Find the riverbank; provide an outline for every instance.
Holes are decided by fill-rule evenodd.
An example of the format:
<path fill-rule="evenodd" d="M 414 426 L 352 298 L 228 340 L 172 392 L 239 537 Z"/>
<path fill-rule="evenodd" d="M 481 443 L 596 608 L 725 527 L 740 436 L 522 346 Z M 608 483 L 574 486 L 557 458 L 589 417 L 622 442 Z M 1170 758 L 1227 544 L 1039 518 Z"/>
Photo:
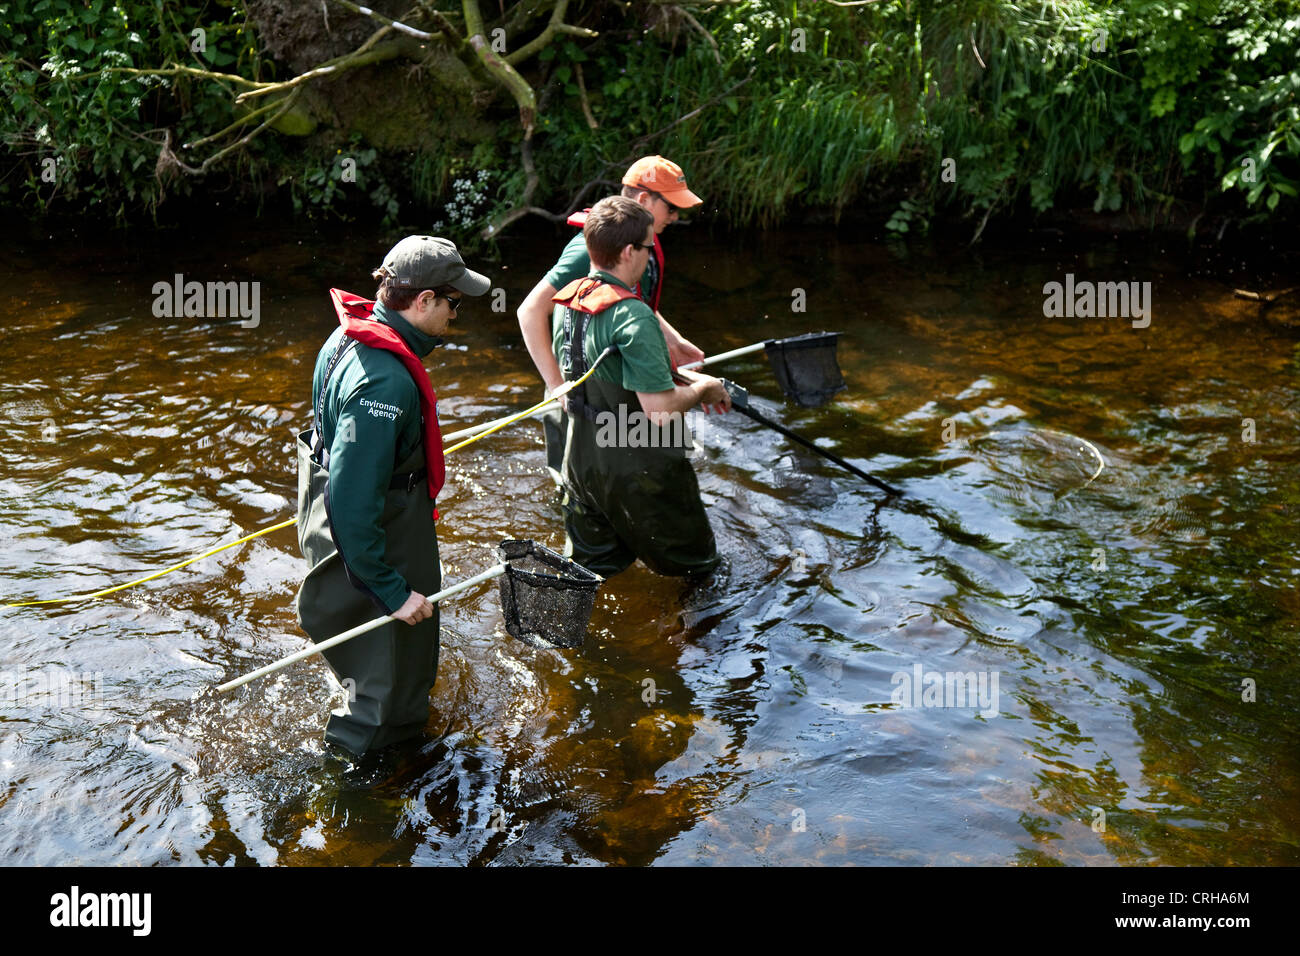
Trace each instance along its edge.
<path fill-rule="evenodd" d="M 796 223 L 808 216 L 850 217 L 907 238 L 955 222 L 979 236 L 990 224 L 1065 223 L 1114 214 L 1144 226 L 1164 222 L 1220 236 L 1295 225 L 1300 184 L 1300 35 L 1296 0 L 1192 8 L 1148 0 L 1123 7 L 1078 0 L 1027 10 L 1009 2 L 883 2 L 855 7 L 756 0 L 732 4 L 522 3 L 501 7 L 501 16 L 447 23 L 437 39 L 422 40 L 383 24 L 398 5 L 381 3 L 378 21 L 333 3 L 320 10 L 269 0 L 226 9 L 193 0 L 161 13 L 144 1 L 120 3 L 114 20 L 70 0 L 49 0 L 0 27 L 13 52 L 0 65 L 0 91 L 12 106 L 1 122 L 0 204 L 147 225 L 184 197 L 225 208 L 426 223 L 467 246 L 508 229 L 528 206 L 560 215 L 616 183 L 625 165 L 646 152 L 674 157 L 709 204 L 698 215 L 734 227 Z M 505 73 L 444 38 L 471 28 L 510 68 Z M 547 33 L 548 14 L 578 32 Z M 297 81 L 322 62 L 332 65 L 318 80 Z M 416 34 L 439 27 L 416 19 Z"/>

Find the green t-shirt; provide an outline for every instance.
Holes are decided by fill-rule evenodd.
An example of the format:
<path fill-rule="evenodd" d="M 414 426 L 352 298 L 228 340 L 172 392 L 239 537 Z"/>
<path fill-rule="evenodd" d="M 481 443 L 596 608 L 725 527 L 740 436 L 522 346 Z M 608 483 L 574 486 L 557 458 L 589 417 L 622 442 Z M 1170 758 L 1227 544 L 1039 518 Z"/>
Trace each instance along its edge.
<path fill-rule="evenodd" d="M 592 267 L 583 232 L 579 231 L 566 245 L 558 261 L 544 277 L 545 281 L 558 291 L 574 280 L 582 278 L 592 274 Z M 658 281 L 658 269 L 656 257 L 652 253 L 648 258 L 646 270 L 639 280 L 639 287 L 631 290 L 638 293 L 645 302 L 654 302 L 654 288 Z"/>
<path fill-rule="evenodd" d="M 592 377 L 616 384 L 635 392 L 663 392 L 674 388 L 668 349 L 658 320 L 647 304 L 635 298 L 623 300 L 588 319 L 584 336 L 584 355 L 589 368 L 607 346 L 616 345 L 618 349 L 603 361 Z M 564 339 L 565 307 L 557 304 L 552 315 L 553 350 L 567 381 L 579 377 L 572 374 Z M 610 284 L 629 289 L 626 285 L 607 272 L 593 269 L 590 274 Z"/>

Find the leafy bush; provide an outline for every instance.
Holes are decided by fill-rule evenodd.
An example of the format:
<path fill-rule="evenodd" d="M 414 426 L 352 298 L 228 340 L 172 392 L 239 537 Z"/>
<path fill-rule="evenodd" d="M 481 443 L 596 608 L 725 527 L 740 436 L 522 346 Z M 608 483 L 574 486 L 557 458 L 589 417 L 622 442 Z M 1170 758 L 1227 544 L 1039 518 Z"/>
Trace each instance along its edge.
<path fill-rule="evenodd" d="M 710 214 L 737 224 L 777 222 L 797 207 L 841 210 L 873 200 L 894 211 L 880 223 L 892 233 L 917 232 L 940 212 L 986 220 L 994 213 L 1078 208 L 1155 213 L 1186 203 L 1252 222 L 1295 215 L 1300 201 L 1300 0 L 1055 0 L 1030 5 L 1002 0 L 886 0 L 850 7 L 813 0 L 757 0 L 720 4 L 618 4 L 589 0 L 569 8 L 601 31 L 595 41 L 562 34 L 522 69 L 542 92 L 533 152 L 540 187 L 531 202 L 558 207 L 586 182 L 616 183 L 628 161 L 657 152 L 681 162 Z M 8 154 L 0 163 L 0 200 L 45 209 L 56 201 L 125 216 L 158 203 L 164 184 L 155 173 L 166 129 L 182 162 L 184 146 L 235 123 L 232 82 L 181 73 L 157 77 L 130 71 L 181 66 L 261 80 L 269 70 L 235 0 L 36 0 L 10 6 L 0 26 L 0 92 L 7 102 L 0 129 Z M 287 187 L 299 212 L 338 214 L 357 192 L 392 220 L 405 208 L 422 207 L 464 237 L 519 200 L 525 188 L 517 111 L 498 95 L 499 125 L 467 156 L 413 142 L 414 162 L 393 162 L 353 138 L 349 147 L 360 190 L 343 190 L 336 147 L 350 131 L 332 130 L 308 145 L 266 134 L 215 167 L 206 180 L 180 176 L 166 183 L 169 193 L 212 188 L 212 173 L 238 179 L 254 195 L 260 182 Z"/>
<path fill-rule="evenodd" d="M 233 120 L 230 92 L 219 83 L 187 76 L 139 76 L 128 71 L 170 64 L 254 76 L 261 66 L 256 45 L 235 3 L 208 2 L 156 3 L 145 0 L 37 0 L 33 3 L 8 4 L 0 26 L 0 94 L 9 106 L 0 116 L 0 138 L 9 150 L 9 161 L 0 168 L 0 197 L 46 210 L 56 199 L 83 209 L 97 207 L 118 215 L 158 202 L 160 183 L 154 174 L 165 128 L 173 128 L 178 152 L 182 143 L 223 128 Z M 183 191 L 191 184 L 182 180 L 177 187 Z"/>
<path fill-rule="evenodd" d="M 632 146 L 670 156 L 686 168 L 694 189 L 733 223 L 777 221 L 793 203 L 841 210 L 850 203 L 904 193 L 913 204 L 896 208 L 891 232 L 918 225 L 935 206 L 976 215 L 1026 206 L 1036 212 L 1088 203 L 1097 211 L 1157 212 L 1180 200 L 1199 205 L 1225 190 L 1237 198 L 1224 207 L 1238 215 L 1295 208 L 1300 144 L 1296 96 L 1300 83 L 1300 4 L 1293 0 L 1133 0 L 1127 4 L 1074 0 L 1028 5 L 1000 0 L 886 0 L 850 9 L 816 1 L 758 0 L 700 8 L 694 16 L 708 29 L 713 45 L 685 26 L 661 39 L 612 33 L 587 46 L 568 42 L 565 60 L 584 62 L 588 74 L 608 78 L 589 97 L 602 129 L 589 131 L 574 101 L 578 92 L 566 67 L 553 73 L 567 99 L 547 119 L 546 161 L 554 182 L 569 185 L 603 173 L 615 179 Z M 690 110 L 711 103 L 699 116 L 638 144 L 638 137 L 664 129 Z M 733 95 L 710 101 L 748 75 L 750 80 Z"/>

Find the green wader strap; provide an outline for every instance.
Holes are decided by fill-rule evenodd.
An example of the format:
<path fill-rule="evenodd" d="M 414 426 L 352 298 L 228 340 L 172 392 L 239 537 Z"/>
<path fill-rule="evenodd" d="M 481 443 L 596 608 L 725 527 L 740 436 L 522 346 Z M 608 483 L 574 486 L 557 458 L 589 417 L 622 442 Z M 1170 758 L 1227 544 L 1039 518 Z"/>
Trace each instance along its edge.
<path fill-rule="evenodd" d="M 336 367 L 346 353 L 359 343 L 345 335 L 328 362 L 323 376 L 313 419 L 314 440 L 312 444 L 312 451 L 318 461 L 328 468 L 328 450 L 324 443 L 324 408 L 328 383 Z"/>
<path fill-rule="evenodd" d="M 585 335 L 586 327 L 591 315 L 566 306 L 563 325 L 564 345 L 569 357 L 571 382 L 579 379 L 589 370 L 585 357 Z M 581 412 L 589 420 L 595 423 L 599 412 L 611 410 L 592 405 L 588 399 L 587 382 L 571 390 L 566 399 L 570 408 Z"/>
<path fill-rule="evenodd" d="M 346 353 L 359 344 L 356 340 L 344 335 L 343 340 L 333 354 L 327 364 L 322 381 L 317 403 L 314 413 L 313 432 L 310 442 L 312 454 L 327 470 L 329 463 L 329 449 L 324 445 L 323 433 L 324 407 L 328 382 L 336 367 Z M 409 492 L 416 484 L 424 479 L 427 473 L 427 468 L 422 458 L 417 469 L 411 470 L 396 468 L 389 485 L 390 489 L 404 489 Z"/>

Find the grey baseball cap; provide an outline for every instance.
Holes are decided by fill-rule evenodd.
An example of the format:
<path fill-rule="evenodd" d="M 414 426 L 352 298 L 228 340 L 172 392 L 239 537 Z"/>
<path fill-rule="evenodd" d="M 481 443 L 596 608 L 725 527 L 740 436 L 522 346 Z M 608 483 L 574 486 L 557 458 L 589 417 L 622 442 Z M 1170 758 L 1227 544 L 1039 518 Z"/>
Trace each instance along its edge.
<path fill-rule="evenodd" d="M 400 289 L 422 289 L 448 285 L 468 295 L 477 296 L 486 293 L 492 284 L 488 278 L 466 267 L 454 243 L 446 239 L 428 236 L 407 236 L 389 250 L 379 271 L 383 273 L 385 286 Z"/>

